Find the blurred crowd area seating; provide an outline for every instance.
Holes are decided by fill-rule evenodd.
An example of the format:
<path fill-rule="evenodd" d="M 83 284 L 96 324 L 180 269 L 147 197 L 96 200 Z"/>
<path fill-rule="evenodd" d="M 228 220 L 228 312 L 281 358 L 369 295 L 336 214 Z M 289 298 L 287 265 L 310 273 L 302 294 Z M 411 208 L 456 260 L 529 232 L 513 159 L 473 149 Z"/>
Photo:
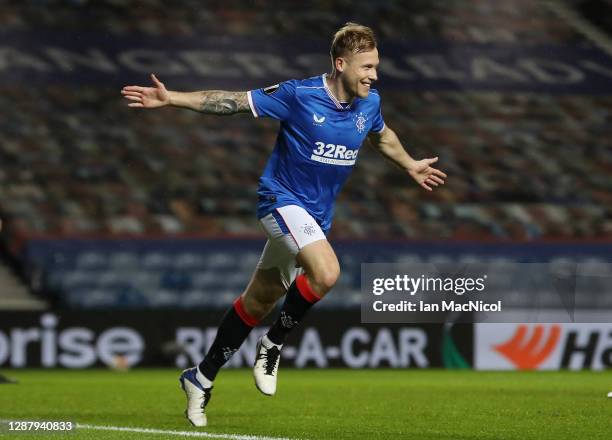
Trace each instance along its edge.
<path fill-rule="evenodd" d="M 100 85 L 36 85 L 21 83 L 0 85 L 0 103 L 6 111 L 0 121 L 0 214 L 8 220 L 8 240 L 19 241 L 33 236 L 116 235 L 146 236 L 184 234 L 253 236 L 261 233 L 254 215 L 257 180 L 274 145 L 277 125 L 271 121 L 255 121 L 248 115 L 222 119 L 174 109 L 129 111 L 116 90 Z M 423 191 L 367 147 L 362 151 L 356 168 L 340 198 L 332 236 L 338 238 L 472 239 L 491 240 L 590 239 L 612 236 L 612 148 L 612 99 L 608 97 L 505 92 L 422 92 L 382 89 L 384 118 L 396 132 L 415 157 L 440 156 L 439 166 L 449 174 L 448 184 L 431 194 Z M 182 1 L 176 8 L 161 0 L 7 0 L 0 9 L 0 28 L 4 31 L 55 31 L 186 36 L 231 35 L 282 37 L 291 34 L 306 38 L 324 38 L 346 18 L 373 24 L 383 41 L 439 40 L 457 42 L 517 42 L 523 45 L 547 43 L 583 44 L 585 40 L 541 2 L 515 0 L 500 2 L 485 0 L 391 1 L 306 1 L 284 8 L 266 1 Z"/>
<path fill-rule="evenodd" d="M 26 268 L 34 291 L 42 293 L 51 303 L 71 308 L 183 308 L 222 308 L 230 306 L 249 281 L 264 244 L 264 240 L 226 239 L 192 239 L 185 240 L 168 239 L 148 240 L 41 240 L 28 243 L 26 253 Z M 462 267 L 465 275 L 487 271 L 489 292 L 504 292 L 504 308 L 542 309 L 559 307 L 562 294 L 575 309 L 612 309 L 612 295 L 601 294 L 610 290 L 610 249 L 596 244 L 507 244 L 493 243 L 476 247 L 469 243 L 445 243 L 433 244 L 428 242 L 400 243 L 372 241 L 334 243 L 342 268 L 342 274 L 331 295 L 322 302 L 322 307 L 337 308 L 359 308 L 363 294 L 368 295 L 368 287 L 361 293 L 363 271 L 362 263 L 400 263 L 405 270 L 439 277 L 445 267 Z M 580 272 L 579 282 L 570 276 Z M 474 299 L 468 295 L 454 299 Z M 557 280 L 567 280 L 562 286 Z"/>
<path fill-rule="evenodd" d="M 543 3 L 530 0 L 507 0 L 502 2 L 493 0 L 414 0 L 410 1 L 384 0 L 377 1 L 355 0 L 314 0 L 282 4 L 260 0 L 182 0 L 170 6 L 165 0 L 5 0 L 0 11 L 0 27 L 4 30 L 28 30 L 35 26 L 40 29 L 58 29 L 72 31 L 102 32 L 121 35 L 137 32 L 150 35 L 163 35 L 200 37 L 204 35 L 280 36 L 297 35 L 309 38 L 331 38 L 330 30 L 336 29 L 344 17 L 367 23 L 375 23 L 378 34 L 382 39 L 397 39 L 424 40 L 439 39 L 455 41 L 546 43 L 582 39 L 575 31 L 557 18 Z"/>
<path fill-rule="evenodd" d="M 275 143 L 277 123 L 270 120 L 254 120 L 250 114 L 228 117 L 214 117 L 184 110 L 168 109 L 145 111 L 128 109 L 116 89 L 60 86 L 1 88 L 0 105 L 11 110 L 0 119 L 0 207 L 9 223 L 7 233 L 16 240 L 34 236 L 82 236 L 119 235 L 146 236 L 186 234 L 208 236 L 261 236 L 255 213 L 257 180 Z M 389 92 L 382 91 L 384 117 L 415 157 L 440 156 L 439 166 L 450 176 L 446 185 L 429 194 L 365 144 L 355 169 L 339 199 L 332 238 L 529 240 L 552 239 L 598 239 L 612 236 L 612 99 L 594 96 L 558 96 L 523 93 L 463 92 Z"/>

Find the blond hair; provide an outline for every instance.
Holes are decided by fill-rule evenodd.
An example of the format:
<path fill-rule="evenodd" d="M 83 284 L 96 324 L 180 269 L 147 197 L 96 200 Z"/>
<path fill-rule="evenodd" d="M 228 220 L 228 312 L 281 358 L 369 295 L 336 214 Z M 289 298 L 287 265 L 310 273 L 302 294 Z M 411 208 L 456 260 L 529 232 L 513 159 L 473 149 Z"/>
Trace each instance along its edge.
<path fill-rule="evenodd" d="M 376 41 L 374 33 L 372 29 L 366 26 L 351 22 L 347 22 L 335 33 L 332 42 L 330 52 L 333 61 L 337 58 L 345 55 L 349 53 L 357 53 L 372 50 L 376 48 Z"/>

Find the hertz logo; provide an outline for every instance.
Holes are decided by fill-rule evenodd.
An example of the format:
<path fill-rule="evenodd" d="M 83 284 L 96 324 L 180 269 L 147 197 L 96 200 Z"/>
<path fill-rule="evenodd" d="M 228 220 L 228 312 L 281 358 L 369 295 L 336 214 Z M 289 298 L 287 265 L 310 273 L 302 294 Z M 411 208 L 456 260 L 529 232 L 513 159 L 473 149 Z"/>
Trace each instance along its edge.
<path fill-rule="evenodd" d="M 519 325 L 511 339 L 504 343 L 495 346 L 494 349 L 508 359 L 519 369 L 535 369 L 545 361 L 551 354 L 559 341 L 561 333 L 561 327 L 557 325 L 550 326 L 550 331 L 546 334 L 544 325 L 536 325 L 529 336 L 529 330 L 527 325 Z"/>
<path fill-rule="evenodd" d="M 510 369 L 528 370 L 537 369 L 569 369 L 573 370 L 588 369 L 599 370 L 612 368 L 612 323 L 576 323 L 504 324 L 484 323 L 476 325 L 474 362 L 477 369 L 485 370 Z"/>

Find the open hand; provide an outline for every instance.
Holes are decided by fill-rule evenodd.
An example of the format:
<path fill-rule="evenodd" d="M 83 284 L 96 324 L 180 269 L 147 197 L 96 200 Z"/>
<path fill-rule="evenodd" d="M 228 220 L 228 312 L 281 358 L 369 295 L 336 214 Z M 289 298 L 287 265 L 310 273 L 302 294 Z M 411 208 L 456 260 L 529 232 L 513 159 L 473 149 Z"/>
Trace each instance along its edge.
<path fill-rule="evenodd" d="M 128 104 L 129 107 L 144 108 L 154 108 L 164 106 L 170 104 L 170 97 L 168 92 L 163 83 L 160 82 L 154 74 L 151 74 L 151 79 L 155 86 L 156 87 L 128 86 L 124 87 L 121 92 L 124 97 L 132 102 Z"/>
<path fill-rule="evenodd" d="M 431 167 L 432 164 L 438 161 L 438 157 L 433 158 L 424 159 L 414 162 L 408 170 L 408 172 L 415 181 L 426 190 L 431 191 L 433 190 L 432 186 L 436 187 L 445 183 L 446 174 L 438 169 Z"/>

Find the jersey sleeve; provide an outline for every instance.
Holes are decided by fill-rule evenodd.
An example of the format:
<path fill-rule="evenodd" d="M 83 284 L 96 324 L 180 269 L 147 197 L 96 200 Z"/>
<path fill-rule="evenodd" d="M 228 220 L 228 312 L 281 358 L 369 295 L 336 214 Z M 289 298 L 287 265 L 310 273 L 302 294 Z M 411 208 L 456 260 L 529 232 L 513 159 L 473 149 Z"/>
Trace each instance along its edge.
<path fill-rule="evenodd" d="M 385 128 L 385 124 L 382 116 L 381 107 L 381 102 L 379 97 L 378 102 L 376 108 L 374 117 L 372 120 L 372 125 L 370 131 L 371 132 L 377 133 L 381 133 L 384 129 Z"/>
<path fill-rule="evenodd" d="M 254 90 L 247 92 L 249 104 L 254 117 L 268 117 L 283 121 L 289 117 L 290 113 L 290 109 L 294 101 L 296 85 L 297 81 L 292 80 L 268 87 Z"/>

